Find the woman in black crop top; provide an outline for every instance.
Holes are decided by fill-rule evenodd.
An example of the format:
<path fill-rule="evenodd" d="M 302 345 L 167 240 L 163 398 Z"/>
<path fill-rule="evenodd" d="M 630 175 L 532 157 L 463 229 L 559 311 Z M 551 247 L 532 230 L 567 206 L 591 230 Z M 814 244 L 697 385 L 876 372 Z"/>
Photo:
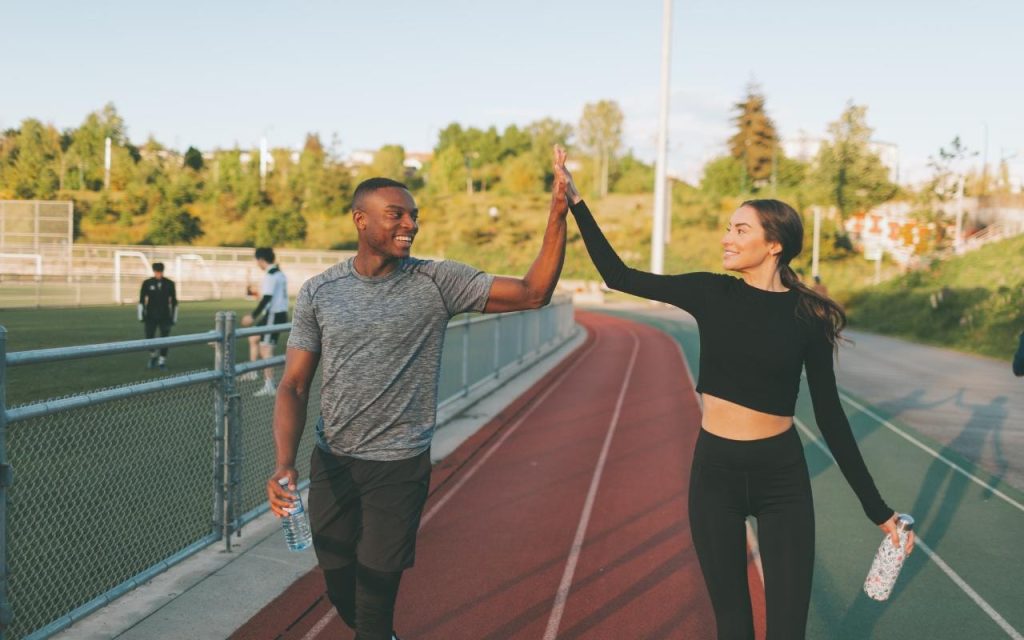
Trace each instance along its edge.
<path fill-rule="evenodd" d="M 866 467 L 839 400 L 832 359 L 846 317 L 838 304 L 802 285 L 788 264 L 802 249 L 803 227 L 797 211 L 777 200 L 748 200 L 734 213 L 722 242 L 724 269 L 740 273 L 741 278 L 709 273 L 658 275 L 627 268 L 605 238 L 563 165 L 557 169 L 566 176 L 570 206 L 589 254 L 608 287 L 677 306 L 696 317 L 700 334 L 700 368 L 697 389 L 703 399 L 703 423 L 697 439 L 689 486 L 690 530 L 716 616 L 719 639 L 753 639 L 754 633 L 747 579 L 746 516 L 756 516 L 765 584 L 768 640 L 791 640 L 804 637 L 812 580 L 814 548 L 813 502 L 803 446 L 792 423 L 802 369 L 806 369 L 816 421 L 845 478 L 858 497 L 867 516 L 898 544 L 894 513 L 881 498 Z"/>

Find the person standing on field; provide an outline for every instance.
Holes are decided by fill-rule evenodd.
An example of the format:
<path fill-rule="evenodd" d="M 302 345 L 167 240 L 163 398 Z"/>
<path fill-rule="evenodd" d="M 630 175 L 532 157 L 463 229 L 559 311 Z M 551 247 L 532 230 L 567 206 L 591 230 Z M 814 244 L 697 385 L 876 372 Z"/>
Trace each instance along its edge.
<path fill-rule="evenodd" d="M 164 264 L 156 261 L 152 266 L 153 276 L 143 281 L 140 290 L 139 302 L 137 308 L 138 320 L 144 323 L 144 334 L 147 339 L 153 339 L 159 329 L 160 337 L 167 337 L 177 320 L 178 304 L 174 281 L 164 277 Z M 168 348 L 164 347 L 158 350 L 154 349 L 150 350 L 147 368 L 166 370 L 167 363 Z"/>
<path fill-rule="evenodd" d="M 256 309 L 242 318 L 242 325 L 247 327 L 252 325 L 265 326 L 288 323 L 288 291 L 287 278 L 276 263 L 276 255 L 271 247 L 256 248 L 255 258 L 258 265 L 264 272 L 260 293 L 261 297 Z M 272 332 L 249 337 L 250 361 L 272 357 L 279 337 L 279 332 Z M 276 392 L 272 366 L 263 369 L 264 384 L 253 396 L 273 396 Z"/>

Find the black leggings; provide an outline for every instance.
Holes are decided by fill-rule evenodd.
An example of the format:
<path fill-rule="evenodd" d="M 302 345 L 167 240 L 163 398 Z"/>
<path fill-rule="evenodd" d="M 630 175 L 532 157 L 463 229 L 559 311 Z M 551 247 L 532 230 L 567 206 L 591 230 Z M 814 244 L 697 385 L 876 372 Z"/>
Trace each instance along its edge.
<path fill-rule="evenodd" d="M 767 616 L 767 640 L 791 640 L 804 638 L 811 590 L 814 556 L 814 519 L 810 482 L 801 442 L 794 427 L 784 433 L 762 440 L 740 441 L 723 438 L 701 429 L 697 441 L 689 487 L 689 518 L 693 541 L 715 613 L 719 640 L 753 640 L 754 632 L 747 574 L 748 559 L 745 523 L 746 516 L 757 517 L 757 536 L 764 575 Z"/>
<path fill-rule="evenodd" d="M 328 596 L 342 619 L 348 626 L 356 631 L 356 640 L 392 640 L 394 609 L 402 572 L 383 572 L 370 569 L 355 562 L 343 568 L 324 570 Z"/>

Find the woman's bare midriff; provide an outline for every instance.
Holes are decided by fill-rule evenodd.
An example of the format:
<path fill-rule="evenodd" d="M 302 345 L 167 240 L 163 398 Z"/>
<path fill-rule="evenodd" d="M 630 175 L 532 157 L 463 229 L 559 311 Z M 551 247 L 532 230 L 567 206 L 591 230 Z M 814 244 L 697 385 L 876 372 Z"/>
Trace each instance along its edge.
<path fill-rule="evenodd" d="M 705 393 L 701 395 L 703 400 L 703 428 L 710 433 L 728 439 L 745 441 L 769 438 L 787 431 L 793 423 L 793 418 L 760 412 Z"/>

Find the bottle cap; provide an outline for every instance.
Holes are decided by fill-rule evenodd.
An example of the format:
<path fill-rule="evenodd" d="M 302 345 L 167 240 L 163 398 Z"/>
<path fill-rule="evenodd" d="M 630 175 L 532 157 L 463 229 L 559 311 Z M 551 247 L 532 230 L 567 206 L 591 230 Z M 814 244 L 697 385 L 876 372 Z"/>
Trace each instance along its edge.
<path fill-rule="evenodd" d="M 914 518 L 908 514 L 899 514 L 897 517 L 896 526 L 898 531 L 912 531 L 915 523 Z"/>

